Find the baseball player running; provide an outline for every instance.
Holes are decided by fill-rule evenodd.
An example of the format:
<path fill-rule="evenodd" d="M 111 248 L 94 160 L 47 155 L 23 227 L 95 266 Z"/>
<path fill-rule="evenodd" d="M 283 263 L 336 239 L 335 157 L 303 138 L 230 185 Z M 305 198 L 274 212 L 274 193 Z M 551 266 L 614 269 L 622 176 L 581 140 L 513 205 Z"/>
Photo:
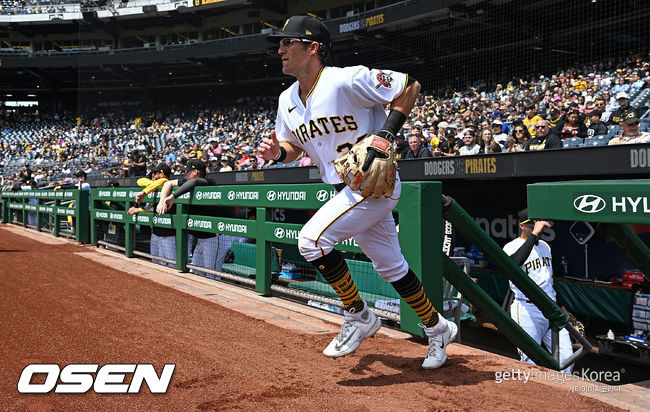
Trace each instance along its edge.
<path fill-rule="evenodd" d="M 415 103 L 420 87 L 418 82 L 401 73 L 358 66 L 341 68 L 326 66 L 332 39 L 326 26 L 317 19 L 307 16 L 293 16 L 287 20 L 282 30 L 266 38 L 279 46 L 283 74 L 293 75 L 298 80 L 280 95 L 275 130 L 260 145 L 259 152 L 265 160 L 292 162 L 304 151 L 318 167 L 323 181 L 333 185 L 338 192 L 308 221 L 299 234 L 299 249 L 301 254 L 316 267 L 337 293 L 345 307 L 343 324 L 340 332 L 322 352 L 329 357 L 340 357 L 354 352 L 365 338 L 373 336 L 381 326 L 381 322 L 361 298 L 343 256 L 333 248 L 338 243 L 352 236 L 371 260 L 374 268 L 383 279 L 391 283 L 399 294 L 416 312 L 429 339 L 429 349 L 422 366 L 428 369 L 438 368 L 446 362 L 446 345 L 455 339 L 458 327 L 438 314 L 428 299 L 419 280 L 409 268 L 401 252 L 392 211 L 400 198 L 401 184 L 397 176 L 393 141 Z M 386 115 L 384 105 L 389 105 L 390 113 Z"/>
<path fill-rule="evenodd" d="M 503 249 L 524 271 L 530 277 L 555 301 L 556 295 L 553 285 L 553 279 L 552 258 L 550 246 L 545 241 L 540 239 L 541 234 L 545 227 L 551 227 L 549 222 L 540 220 L 536 221 L 528 219 L 528 213 L 526 208 L 519 212 L 519 226 L 522 232 L 521 236 L 505 245 Z M 551 336 L 552 332 L 549 326 L 549 322 L 540 311 L 511 281 L 510 286 L 514 293 L 514 300 L 510 309 L 512 318 L 539 344 L 543 343 L 547 348 L 551 349 Z M 562 329 L 559 334 L 560 344 L 560 361 L 562 362 L 573 354 L 569 333 L 566 329 Z M 533 364 L 535 363 L 524 353 L 518 349 L 522 361 Z M 571 373 L 574 365 L 570 365 L 563 372 Z"/>

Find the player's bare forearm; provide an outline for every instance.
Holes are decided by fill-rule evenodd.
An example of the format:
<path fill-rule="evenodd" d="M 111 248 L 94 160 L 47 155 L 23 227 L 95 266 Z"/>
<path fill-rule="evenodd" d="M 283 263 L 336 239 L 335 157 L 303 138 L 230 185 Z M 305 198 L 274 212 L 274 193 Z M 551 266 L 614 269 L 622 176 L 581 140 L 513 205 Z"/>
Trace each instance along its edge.
<path fill-rule="evenodd" d="M 288 163 L 297 160 L 297 159 L 302 152 L 303 151 L 296 148 L 296 147 L 286 142 L 280 142 L 280 145 L 285 148 L 287 152 L 287 156 L 286 157 L 283 161 L 283 163 Z"/>
<path fill-rule="evenodd" d="M 278 141 L 275 131 L 272 131 L 269 137 L 264 137 L 258 149 L 259 153 L 264 160 L 271 160 L 284 163 L 290 162 L 296 160 L 302 151 L 302 150 L 294 146 L 287 142 L 282 142 Z"/>
<path fill-rule="evenodd" d="M 165 202 L 166 198 L 170 196 L 172 188 L 173 187 L 178 185 L 178 180 L 172 180 L 165 182 L 161 190 L 160 200 L 155 210 L 161 215 L 165 213 L 167 209 Z"/>
<path fill-rule="evenodd" d="M 420 91 L 421 87 L 418 81 L 413 81 L 411 84 L 407 85 L 405 89 L 396 99 L 391 102 L 390 107 L 391 110 L 396 110 L 408 117 L 416 102 Z"/>

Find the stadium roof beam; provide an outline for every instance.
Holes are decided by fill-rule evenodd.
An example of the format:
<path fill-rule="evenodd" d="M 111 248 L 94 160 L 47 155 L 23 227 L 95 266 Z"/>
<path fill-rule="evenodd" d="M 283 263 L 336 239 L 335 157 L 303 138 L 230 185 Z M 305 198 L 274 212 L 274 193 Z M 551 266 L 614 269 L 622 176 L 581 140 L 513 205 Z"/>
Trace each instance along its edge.
<path fill-rule="evenodd" d="M 40 68 L 26 68 L 25 71 L 33 75 L 41 80 L 46 83 L 47 87 L 52 87 L 55 85 L 60 85 L 63 83 L 75 83 L 72 81 L 64 80 L 56 76 L 50 72 L 44 70 Z"/>

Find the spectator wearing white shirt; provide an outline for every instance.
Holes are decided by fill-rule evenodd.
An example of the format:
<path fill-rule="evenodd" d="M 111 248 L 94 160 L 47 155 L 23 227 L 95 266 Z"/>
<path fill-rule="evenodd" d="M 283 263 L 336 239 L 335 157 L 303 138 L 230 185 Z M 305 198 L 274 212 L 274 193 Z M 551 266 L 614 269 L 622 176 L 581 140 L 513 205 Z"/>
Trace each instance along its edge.
<path fill-rule="evenodd" d="M 476 142 L 476 133 L 472 128 L 468 128 L 464 130 L 463 135 L 464 146 L 459 149 L 459 155 L 464 156 L 470 155 L 474 155 L 479 153 L 480 147 Z"/>

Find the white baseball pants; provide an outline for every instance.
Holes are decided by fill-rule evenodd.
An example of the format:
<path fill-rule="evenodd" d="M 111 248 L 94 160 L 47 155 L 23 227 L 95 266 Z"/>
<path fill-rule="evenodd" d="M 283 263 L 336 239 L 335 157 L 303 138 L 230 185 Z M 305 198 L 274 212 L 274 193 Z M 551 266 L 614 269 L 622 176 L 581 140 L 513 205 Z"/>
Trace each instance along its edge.
<path fill-rule="evenodd" d="M 552 332 L 549 326 L 549 322 L 535 305 L 531 303 L 518 300 L 514 300 L 510 308 L 512 318 L 539 344 L 543 343 L 550 352 L 552 349 L 551 339 Z M 562 329 L 559 334 L 560 354 L 561 363 L 573 354 L 573 349 L 568 331 L 566 329 Z M 532 364 L 535 363 L 524 353 L 519 349 L 518 350 L 522 361 Z M 573 369 L 573 364 L 562 371 L 570 374 Z"/>
<path fill-rule="evenodd" d="M 353 191 L 347 186 L 321 207 L 311 219 L 305 224 L 300 232 L 298 244 L 300 252 L 305 259 L 310 262 L 331 252 L 336 244 L 352 236 L 364 253 L 371 259 L 375 270 L 385 281 L 392 282 L 400 279 L 407 273 L 408 264 L 402 255 L 392 211 L 398 202 L 401 192 L 401 183 L 398 177 L 394 192 L 391 198 L 382 197 L 378 199 L 371 197 L 364 198 L 358 191 Z"/>

